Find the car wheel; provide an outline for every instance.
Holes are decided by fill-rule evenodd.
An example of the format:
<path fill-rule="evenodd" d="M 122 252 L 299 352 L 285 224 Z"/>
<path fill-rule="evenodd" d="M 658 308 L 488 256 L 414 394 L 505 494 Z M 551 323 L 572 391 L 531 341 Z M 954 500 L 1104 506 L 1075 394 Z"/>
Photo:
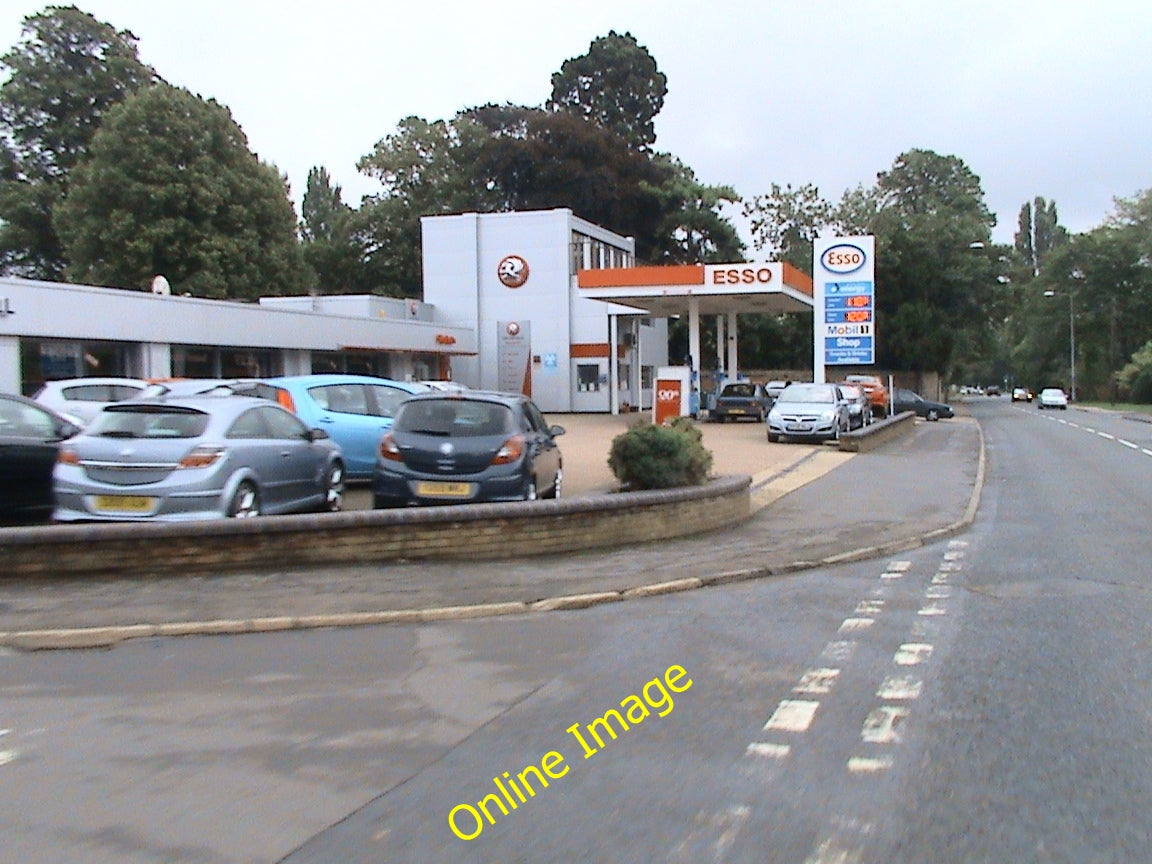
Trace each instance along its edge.
<path fill-rule="evenodd" d="M 929 409 L 925 418 L 929 421 L 939 421 L 939 411 L 936 409 Z"/>
<path fill-rule="evenodd" d="M 261 515 L 259 491 L 252 481 L 242 481 L 234 493 L 228 509 L 228 517 L 233 518 L 249 518 Z"/>
<path fill-rule="evenodd" d="M 338 512 L 343 509 L 345 488 L 344 471 L 343 465 L 337 461 L 328 470 L 325 485 L 325 499 L 323 508 L 325 512 Z"/>

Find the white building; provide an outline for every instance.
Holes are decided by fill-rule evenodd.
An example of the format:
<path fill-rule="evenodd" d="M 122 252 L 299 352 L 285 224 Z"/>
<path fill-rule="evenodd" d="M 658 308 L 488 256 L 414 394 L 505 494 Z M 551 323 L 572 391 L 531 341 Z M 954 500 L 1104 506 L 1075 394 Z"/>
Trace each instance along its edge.
<path fill-rule="evenodd" d="M 438 216 L 422 218 L 424 299 L 435 308 L 438 321 L 475 332 L 478 354 L 453 360 L 453 378 L 476 388 L 525 391 L 547 412 L 605 412 L 624 404 L 651 405 L 651 383 L 655 367 L 667 364 L 667 320 L 650 318 L 640 309 L 583 297 L 577 282 L 578 271 L 635 266 L 635 242 L 574 216 L 568 209 L 546 211 Z M 614 373 L 619 387 L 609 386 Z"/>

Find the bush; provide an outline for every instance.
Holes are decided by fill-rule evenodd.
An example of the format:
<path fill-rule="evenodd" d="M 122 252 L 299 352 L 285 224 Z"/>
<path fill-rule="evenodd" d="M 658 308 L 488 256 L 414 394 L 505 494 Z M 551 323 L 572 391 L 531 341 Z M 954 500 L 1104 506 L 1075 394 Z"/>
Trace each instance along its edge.
<path fill-rule="evenodd" d="M 611 446 L 608 464 L 623 488 L 631 490 L 660 489 L 703 484 L 707 481 L 712 464 L 712 453 L 703 446 L 701 432 L 689 418 L 677 418 L 669 425 L 640 424 L 615 437 Z"/>
<path fill-rule="evenodd" d="M 1140 404 L 1147 404 L 1152 403 L 1152 369 L 1144 369 L 1137 374 L 1131 384 L 1131 401 Z"/>

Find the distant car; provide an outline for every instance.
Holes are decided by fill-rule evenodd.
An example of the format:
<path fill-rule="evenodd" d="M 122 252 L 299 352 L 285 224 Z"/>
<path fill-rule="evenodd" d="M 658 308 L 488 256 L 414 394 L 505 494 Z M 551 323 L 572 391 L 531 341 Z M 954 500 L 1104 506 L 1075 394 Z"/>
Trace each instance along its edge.
<path fill-rule="evenodd" d="M 344 466 L 340 451 L 323 430 L 311 429 L 289 411 L 267 400 L 227 396 L 201 396 L 178 399 L 122 402 L 108 407 L 81 433 L 61 446 L 55 469 L 56 520 L 179 521 L 309 511 L 335 511 L 343 508 Z"/>
<path fill-rule="evenodd" d="M 861 386 L 845 383 L 840 385 L 841 392 L 850 400 L 849 411 L 850 429 L 857 429 L 869 425 L 873 422 L 872 402 Z"/>
<path fill-rule="evenodd" d="M 791 385 L 784 389 L 767 415 L 767 437 L 770 442 L 792 439 L 838 439 L 850 426 L 850 401 L 837 384 L 804 383 Z"/>
<path fill-rule="evenodd" d="M 391 426 L 397 410 L 404 401 L 418 393 L 429 392 L 424 385 L 366 376 L 339 374 L 314 374 L 265 379 L 265 384 L 273 387 L 276 401 L 299 416 L 307 426 L 322 429 L 342 448 L 349 479 L 367 479 L 372 478 L 381 437 Z"/>
<path fill-rule="evenodd" d="M 1038 408 L 1043 409 L 1057 409 L 1066 410 L 1068 406 L 1068 400 L 1067 396 L 1063 390 L 1059 388 L 1045 388 L 1041 390 L 1038 399 Z"/>
<path fill-rule="evenodd" d="M 775 401 L 779 396 L 781 392 L 785 389 L 789 382 L 780 380 L 770 380 L 764 385 L 765 391 L 769 398 Z"/>
<path fill-rule="evenodd" d="M 763 421 L 772 401 L 760 384 L 749 382 L 733 382 L 724 385 L 715 400 L 709 415 L 719 422 L 741 419 L 753 419 L 759 422 Z"/>
<path fill-rule="evenodd" d="M 178 398 L 188 396 L 215 394 L 245 395 L 276 400 L 276 390 L 266 384 L 260 379 L 205 379 L 191 378 L 159 381 L 150 384 L 134 398 L 141 399 Z"/>
<path fill-rule="evenodd" d="M 951 418 L 955 415 L 953 408 L 947 404 L 926 399 L 913 391 L 901 388 L 897 388 L 894 392 L 893 401 L 893 410 L 895 415 L 910 410 L 920 417 L 930 421 L 936 421 L 942 418 Z"/>
<path fill-rule="evenodd" d="M 851 374 L 845 376 L 845 383 L 853 384 L 861 387 L 868 396 L 871 402 L 874 417 L 883 419 L 888 415 L 889 407 L 889 393 L 887 387 L 879 376 L 863 374 Z"/>
<path fill-rule="evenodd" d="M 432 393 L 416 396 L 401 405 L 391 429 L 381 440 L 374 481 L 374 507 L 383 508 L 419 504 L 446 504 L 529 500 L 560 497 L 563 479 L 562 455 L 556 439 L 566 431 L 561 426 L 549 425 L 535 403 L 522 395 L 477 391 L 455 393 Z"/>
<path fill-rule="evenodd" d="M 1001 388 L 997 385 L 989 385 L 985 390 L 985 394 L 988 396 L 1001 396 Z"/>
<path fill-rule="evenodd" d="M 50 381 L 42 385 L 33 397 L 38 402 L 67 417 L 78 419 L 83 424 L 89 423 L 106 405 L 135 397 L 148 386 L 148 382 L 141 379 L 114 377 L 90 377 Z"/>
<path fill-rule="evenodd" d="M 0 394 L 0 521 L 5 524 L 49 521 L 54 506 L 53 487 L 53 471 L 60 443 L 78 433 L 79 427 L 45 406 L 23 396 Z"/>
<path fill-rule="evenodd" d="M 1013 402 L 1022 401 L 1031 403 L 1034 397 L 1031 391 L 1026 388 L 1018 387 L 1013 389 L 1011 396 L 1011 401 Z"/>

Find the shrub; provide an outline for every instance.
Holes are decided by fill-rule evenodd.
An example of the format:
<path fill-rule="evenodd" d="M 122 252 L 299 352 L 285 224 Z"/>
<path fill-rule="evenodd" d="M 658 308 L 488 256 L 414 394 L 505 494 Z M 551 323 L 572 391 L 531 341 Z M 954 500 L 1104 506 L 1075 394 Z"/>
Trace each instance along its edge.
<path fill-rule="evenodd" d="M 612 442 L 608 464 L 623 488 L 633 490 L 670 488 L 683 486 L 702 485 L 707 481 L 712 464 L 712 454 L 702 444 L 702 433 L 689 418 L 676 418 L 670 425 L 640 424 L 617 436 Z"/>

